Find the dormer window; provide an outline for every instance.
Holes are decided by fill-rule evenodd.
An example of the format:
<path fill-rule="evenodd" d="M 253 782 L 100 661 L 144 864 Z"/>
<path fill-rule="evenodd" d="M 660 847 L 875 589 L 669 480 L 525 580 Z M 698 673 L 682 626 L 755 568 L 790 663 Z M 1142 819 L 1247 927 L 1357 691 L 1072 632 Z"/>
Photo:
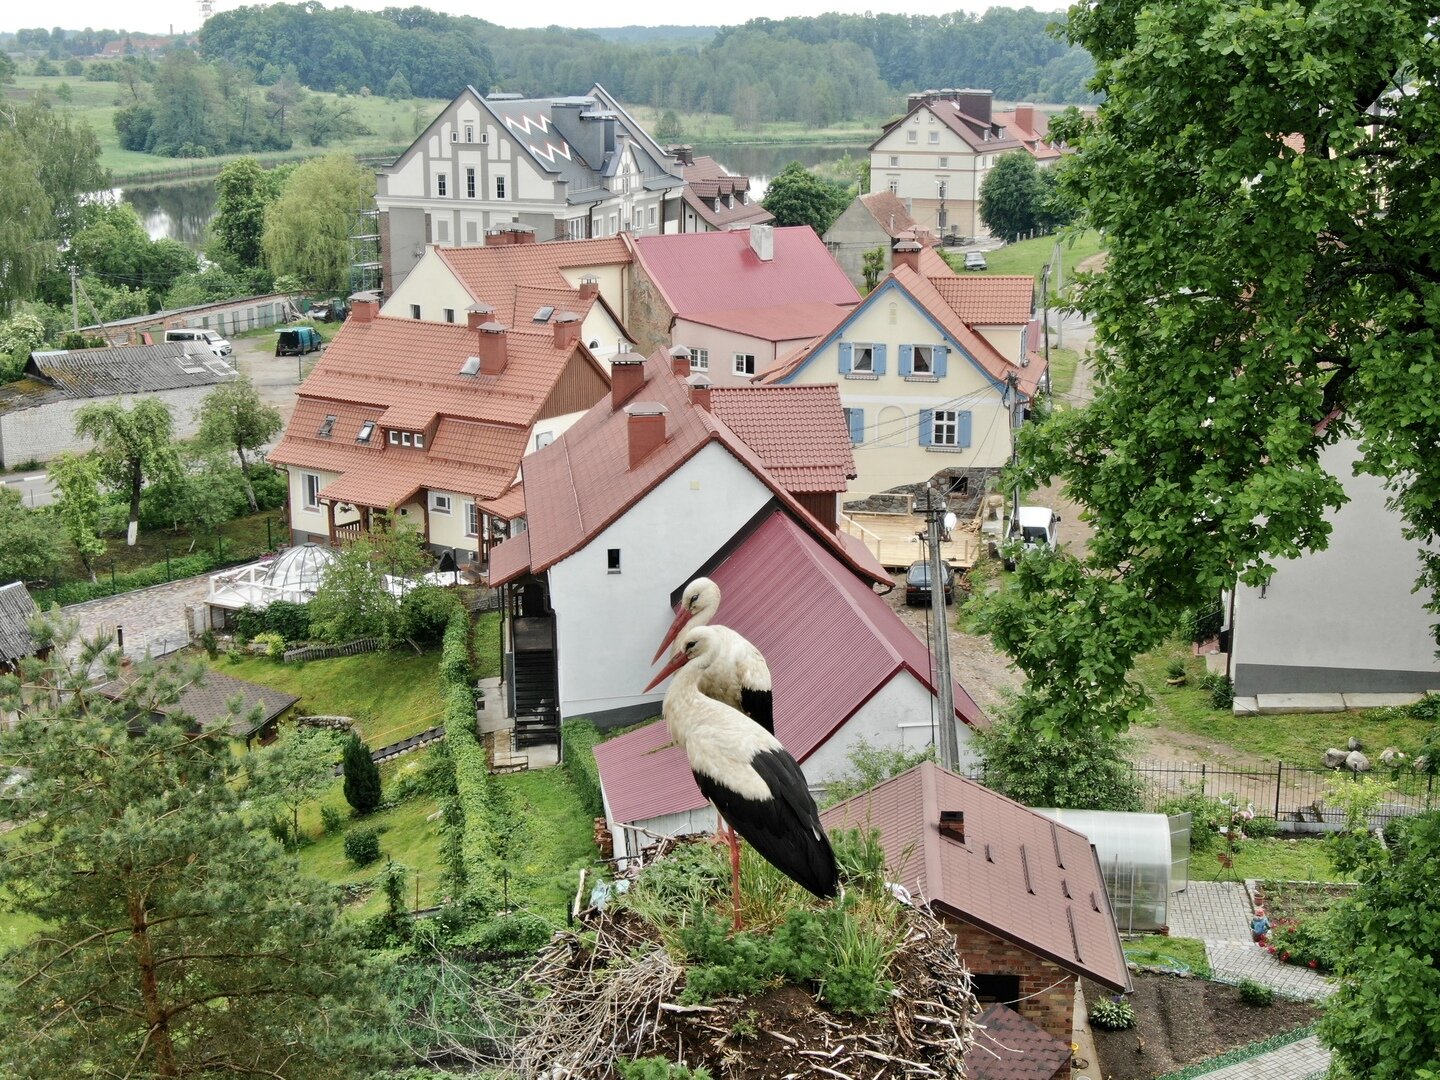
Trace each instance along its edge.
<path fill-rule="evenodd" d="M 391 445 L 400 445 L 400 433 L 395 430 L 390 430 L 388 433 L 388 443 Z"/>
<path fill-rule="evenodd" d="M 423 433 L 414 433 L 414 446 L 417 448 L 424 448 L 425 444 L 425 437 Z"/>
<path fill-rule="evenodd" d="M 335 415 L 327 415 L 318 430 L 317 437 L 329 439 L 331 437 L 337 418 Z"/>
<path fill-rule="evenodd" d="M 369 444 L 373 435 L 376 426 L 376 422 L 372 420 L 366 420 L 363 423 L 356 437 L 357 444 Z"/>
<path fill-rule="evenodd" d="M 411 432 L 400 432 L 401 446 L 411 446 L 413 437 Z"/>

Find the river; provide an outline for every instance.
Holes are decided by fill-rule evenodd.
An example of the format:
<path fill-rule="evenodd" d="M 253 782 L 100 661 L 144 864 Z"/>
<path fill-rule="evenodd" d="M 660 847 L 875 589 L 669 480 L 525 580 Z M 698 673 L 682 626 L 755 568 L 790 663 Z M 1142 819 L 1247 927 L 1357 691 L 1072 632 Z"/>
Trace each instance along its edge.
<path fill-rule="evenodd" d="M 136 209 L 149 235 L 154 239 L 170 237 L 197 251 L 203 246 L 207 227 L 215 212 L 216 198 L 214 177 L 163 184 L 118 188 L 117 194 Z M 864 145 L 812 144 L 732 145 L 709 147 L 697 143 L 695 154 L 714 156 L 729 172 L 752 177 L 752 198 L 762 199 L 769 179 L 791 161 L 797 160 L 808 167 L 837 160 L 848 153 L 853 157 L 865 157 L 868 152 Z"/>

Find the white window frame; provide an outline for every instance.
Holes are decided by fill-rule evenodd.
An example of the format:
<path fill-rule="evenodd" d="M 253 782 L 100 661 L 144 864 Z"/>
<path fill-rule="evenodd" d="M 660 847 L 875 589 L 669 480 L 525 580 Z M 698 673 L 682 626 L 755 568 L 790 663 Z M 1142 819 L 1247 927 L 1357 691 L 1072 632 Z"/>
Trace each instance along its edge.
<path fill-rule="evenodd" d="M 554 440 L 554 433 L 549 431 L 535 433 L 535 450 L 539 450 L 551 444 Z"/>
<path fill-rule="evenodd" d="M 468 145 L 474 142 L 474 125 L 466 123 L 465 128 L 465 141 Z"/>
<path fill-rule="evenodd" d="M 889 155 L 889 167 L 894 168 L 898 168 L 900 164 L 899 155 Z"/>
<path fill-rule="evenodd" d="M 453 503 L 451 495 L 431 491 L 430 496 L 430 512 L 449 516 L 452 512 Z"/>
<path fill-rule="evenodd" d="M 958 412 L 954 410 L 935 410 L 932 415 L 931 442 L 932 446 L 958 447 Z"/>
<path fill-rule="evenodd" d="M 930 345 L 912 345 L 912 362 L 911 371 L 912 375 L 927 376 L 934 376 L 934 347 Z M 922 363 L 922 349 L 924 358 Z"/>
<path fill-rule="evenodd" d="M 467 167 L 466 179 L 467 193 L 467 197 L 472 199 L 476 197 L 476 170 L 472 167 Z"/>
<path fill-rule="evenodd" d="M 502 175 L 495 176 L 496 188 L 496 200 L 506 200 L 506 178 Z"/>
<path fill-rule="evenodd" d="M 304 471 L 302 475 L 302 496 L 304 509 L 315 511 L 320 508 L 319 491 L 322 485 L 320 475 Z"/>
<path fill-rule="evenodd" d="M 389 445 L 400 445 L 400 431 L 391 428 L 388 432 L 388 438 L 387 440 Z"/>
<path fill-rule="evenodd" d="M 466 501 L 464 505 L 465 509 L 465 536 L 475 537 L 479 535 L 479 525 L 480 515 L 477 504 L 472 501 Z"/>
<path fill-rule="evenodd" d="M 420 320 L 422 317 L 420 304 L 411 304 L 410 307 L 411 318 L 414 320 Z"/>
<path fill-rule="evenodd" d="M 732 356 L 732 372 L 738 376 L 753 376 L 756 372 L 756 354 L 736 352 Z"/>
<path fill-rule="evenodd" d="M 918 131 L 912 128 L 913 129 L 907 129 L 906 136 L 907 134 L 907 144 L 914 144 L 918 143 Z"/>
<path fill-rule="evenodd" d="M 932 145 L 938 145 L 940 141 L 940 134 L 938 130 L 929 131 L 929 143 Z"/>
<path fill-rule="evenodd" d="M 401 432 L 401 446 L 412 446 L 412 433 L 407 431 L 405 432 Z"/>
<path fill-rule="evenodd" d="M 946 169 L 949 168 L 949 156 L 938 156 L 938 168 Z"/>
<path fill-rule="evenodd" d="M 704 349 L 690 348 L 690 358 L 692 370 L 697 371 L 709 371 L 709 353 L 708 349 Z"/>
<path fill-rule="evenodd" d="M 413 445 L 417 448 L 424 448 L 425 444 L 425 437 L 423 433 L 415 433 L 413 440 Z"/>
<path fill-rule="evenodd" d="M 891 194 L 898 197 L 899 179 L 898 177 L 889 177 L 887 183 L 887 188 Z"/>
<path fill-rule="evenodd" d="M 852 346 L 851 372 L 859 374 L 874 374 L 874 345 L 857 343 Z"/>
<path fill-rule="evenodd" d="M 437 193 L 439 197 L 447 197 L 448 189 L 447 174 L 442 172 L 437 174 Z"/>

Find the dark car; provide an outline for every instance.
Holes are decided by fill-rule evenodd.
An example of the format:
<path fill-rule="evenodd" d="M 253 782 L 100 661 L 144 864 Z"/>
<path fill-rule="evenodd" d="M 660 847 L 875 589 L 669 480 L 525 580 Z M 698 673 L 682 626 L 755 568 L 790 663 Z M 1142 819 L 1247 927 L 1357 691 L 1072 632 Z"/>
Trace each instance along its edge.
<path fill-rule="evenodd" d="M 319 333 L 313 327 L 302 326 L 282 328 L 276 331 L 278 336 L 274 356 L 301 355 L 320 350 L 324 343 Z"/>
<path fill-rule="evenodd" d="M 913 562 L 906 573 L 906 604 L 910 606 L 919 606 L 931 604 L 931 587 L 930 566 L 928 561 Z M 948 563 L 943 563 L 944 603 L 953 604 L 954 570 Z"/>

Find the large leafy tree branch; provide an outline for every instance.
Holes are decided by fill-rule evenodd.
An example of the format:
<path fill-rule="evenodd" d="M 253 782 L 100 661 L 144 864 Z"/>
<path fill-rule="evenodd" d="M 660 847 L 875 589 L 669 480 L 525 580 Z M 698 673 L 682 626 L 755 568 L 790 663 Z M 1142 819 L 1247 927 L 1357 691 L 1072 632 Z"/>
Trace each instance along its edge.
<path fill-rule="evenodd" d="M 1095 317 L 1094 400 L 1083 409 L 1057 412 L 1021 433 L 1018 481 L 1025 487 L 1060 478 L 1097 530 L 1087 556 L 1024 561 L 1016 588 L 990 606 L 989 628 L 1029 677 L 1020 712 L 1046 729 L 1123 728 L 1144 700 L 1127 676 L 1136 654 L 1159 643 L 1185 608 L 1213 602 L 1221 589 L 1267 581 L 1276 560 L 1326 545 L 1325 511 L 1344 501 L 1341 482 L 1320 467 L 1319 450 L 1344 436 L 1358 439 L 1361 469 L 1385 477 L 1414 537 L 1432 539 L 1440 522 L 1440 377 L 1435 370 L 1435 318 L 1440 309 L 1440 205 L 1426 171 L 1440 149 L 1440 103 L 1427 5 L 1362 0 L 1258 5 L 1206 0 L 1179 5 L 1104 0 L 1072 9 L 1067 32 L 1097 58 L 1096 89 L 1107 97 L 1096 118 L 1057 120 L 1056 134 L 1082 151 L 1061 182 L 1107 239 L 1106 272 L 1082 281 L 1079 305 Z M 1424 580 L 1440 582 L 1440 559 L 1430 557 Z"/>

